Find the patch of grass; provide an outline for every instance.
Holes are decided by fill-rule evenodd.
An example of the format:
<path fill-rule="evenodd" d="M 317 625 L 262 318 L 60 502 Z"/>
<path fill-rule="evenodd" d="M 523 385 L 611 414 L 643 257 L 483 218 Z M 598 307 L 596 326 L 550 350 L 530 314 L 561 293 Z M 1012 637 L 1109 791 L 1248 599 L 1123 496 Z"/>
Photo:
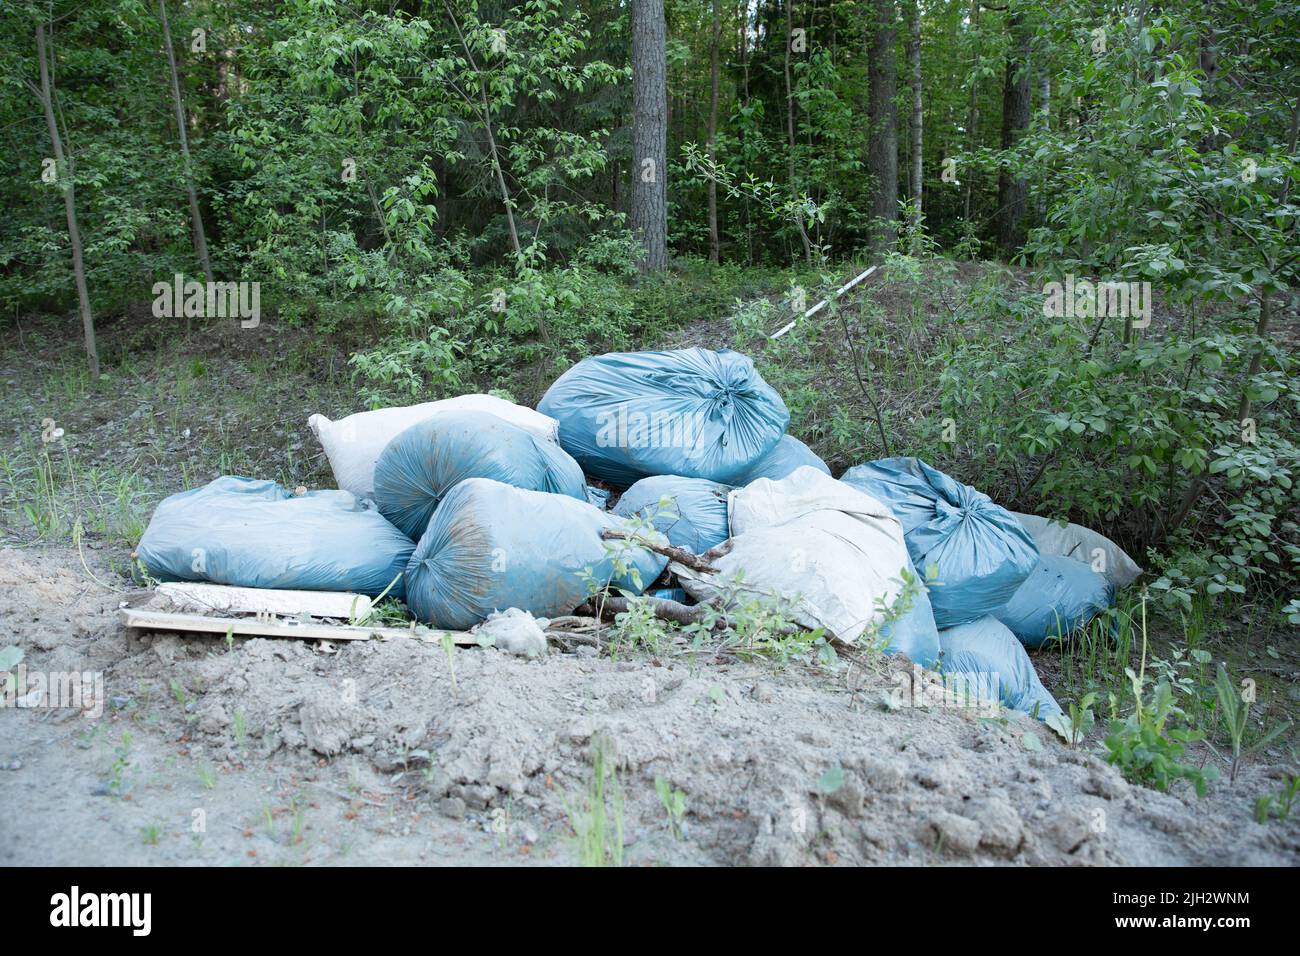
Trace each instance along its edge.
<path fill-rule="evenodd" d="M 1126 669 L 1134 709 L 1127 717 L 1120 719 L 1120 697 L 1114 693 L 1109 694 L 1110 719 L 1109 732 L 1104 742 L 1107 761 L 1118 767 L 1128 780 L 1166 791 L 1178 778 L 1190 781 L 1199 796 L 1204 796 L 1209 783 L 1217 778 L 1217 770 L 1212 767 L 1202 769 L 1184 761 L 1187 744 L 1203 739 L 1205 735 L 1187 725 L 1185 712 L 1176 704 L 1172 686 L 1166 678 L 1155 679 L 1148 695 L 1148 688 L 1153 682 L 1147 675 L 1146 607 L 1143 603 L 1141 622 L 1141 653 L 1137 671 Z"/>
<path fill-rule="evenodd" d="M 293 847 L 303 843 L 305 827 L 306 803 L 295 794 L 290 801 L 290 825 L 289 842 Z"/>
<path fill-rule="evenodd" d="M 1125 598 L 1122 603 L 1107 613 L 1091 620 L 1087 626 L 1066 634 L 1052 644 L 1059 657 L 1060 681 L 1068 694 L 1078 699 L 1089 693 L 1099 696 L 1121 692 L 1126 685 L 1126 673 L 1130 667 L 1134 643 L 1134 621 L 1137 608 L 1132 598 Z"/>
<path fill-rule="evenodd" d="M 568 807 L 569 822 L 576 836 L 579 859 L 583 866 L 596 867 L 609 866 L 622 867 L 624 858 L 624 800 L 622 788 L 612 761 L 613 746 L 604 738 L 597 735 L 592 744 L 592 773 L 584 793 L 575 804 Z"/>
<path fill-rule="evenodd" d="M 628 594 L 627 610 L 615 615 L 612 639 L 607 645 L 611 658 L 617 658 L 621 652 L 629 653 L 642 649 L 651 654 L 658 653 L 662 644 L 670 642 L 674 628 L 672 624 L 657 617 L 649 601 L 644 598 Z"/>
<path fill-rule="evenodd" d="M 79 521 L 85 530 L 119 544 L 134 546 L 147 524 L 149 504 L 145 481 L 137 465 L 85 468 L 73 446 L 63 442 L 38 446 L 28 438 L 0 458 L 0 475 L 8 491 L 0 502 L 0 523 L 36 536 L 43 541 L 69 542 Z"/>
<path fill-rule="evenodd" d="M 1287 820 L 1300 794 L 1300 774 L 1292 773 L 1287 776 L 1280 790 L 1274 794 L 1266 794 L 1257 800 L 1255 806 L 1255 817 L 1258 823 L 1264 824 L 1274 819 Z"/>
<path fill-rule="evenodd" d="M 680 790 L 674 789 L 665 777 L 657 776 L 655 780 L 655 787 L 661 803 L 667 815 L 669 829 L 674 839 L 680 840 L 683 836 L 683 826 L 685 810 L 685 794 Z"/>
<path fill-rule="evenodd" d="M 1243 744 L 1249 725 L 1250 707 L 1255 698 L 1254 681 L 1243 680 L 1240 687 L 1235 684 L 1222 664 L 1217 671 L 1215 686 L 1219 718 L 1228 737 L 1231 748 L 1230 782 L 1235 782 L 1241 759 L 1267 745 L 1291 727 L 1290 723 L 1276 725 L 1246 748 Z"/>
<path fill-rule="evenodd" d="M 110 768 L 107 788 L 109 793 L 115 796 L 121 796 L 129 786 L 127 776 L 130 766 L 132 736 L 129 731 L 123 731 L 120 741 L 113 750 L 114 759 Z"/>

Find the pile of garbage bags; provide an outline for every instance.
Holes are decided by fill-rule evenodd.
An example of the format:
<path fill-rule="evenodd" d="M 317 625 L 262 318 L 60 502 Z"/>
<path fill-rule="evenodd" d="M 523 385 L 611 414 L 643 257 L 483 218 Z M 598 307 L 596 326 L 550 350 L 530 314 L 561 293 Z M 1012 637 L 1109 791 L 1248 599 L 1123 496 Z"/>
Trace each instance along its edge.
<path fill-rule="evenodd" d="M 660 352 L 617 353 L 585 359 L 560 376 L 533 410 L 487 394 L 354 414 L 336 422 L 317 414 L 308 420 L 330 463 L 339 490 L 294 493 L 270 481 L 225 476 L 160 503 L 136 551 L 140 562 L 154 577 L 262 587 L 353 591 L 402 599 L 417 618 L 437 628 L 466 630 L 512 608 L 546 618 L 568 614 L 606 587 L 684 602 L 776 602 L 793 624 L 849 645 L 865 641 L 944 673 L 982 674 L 1005 706 L 1043 717 L 1059 712 L 1024 651 L 1087 626 L 1141 570 L 1116 544 L 1084 527 L 1007 511 L 982 493 L 915 458 L 891 458 L 852 466 L 839 480 L 809 447 L 786 432 L 790 416 L 782 400 L 743 354 L 694 348 Z"/>

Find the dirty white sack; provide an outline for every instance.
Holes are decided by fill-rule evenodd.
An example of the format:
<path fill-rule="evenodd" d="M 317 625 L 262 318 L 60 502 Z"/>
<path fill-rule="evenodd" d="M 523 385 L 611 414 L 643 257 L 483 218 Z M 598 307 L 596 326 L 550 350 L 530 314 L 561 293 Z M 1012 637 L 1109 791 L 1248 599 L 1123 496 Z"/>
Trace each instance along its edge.
<path fill-rule="evenodd" d="M 319 440 L 327 456 L 338 487 L 362 498 L 373 498 L 374 470 L 380 454 L 389 441 L 406 429 L 438 413 L 449 411 L 479 411 L 491 413 L 522 428 L 541 439 L 558 443 L 558 422 L 532 409 L 486 394 L 470 394 L 433 402 L 361 412 L 333 421 L 319 413 L 308 417 L 308 425 Z"/>
<path fill-rule="evenodd" d="M 1023 513 L 1012 512 L 1033 539 L 1042 555 L 1069 557 L 1088 564 L 1104 576 L 1117 588 L 1128 587 L 1142 572 L 1142 568 L 1118 545 L 1100 533 L 1080 525 Z"/>
<path fill-rule="evenodd" d="M 794 614 L 800 626 L 824 629 L 829 634 L 851 644 L 881 616 L 877 598 L 891 605 L 902 587 L 901 572 L 911 567 L 900 523 L 882 502 L 807 465 L 779 481 L 763 478 L 730 493 L 728 503 L 731 538 L 705 555 L 719 575 L 695 571 L 674 562 L 671 566 L 687 592 L 699 602 L 735 593 L 794 598 Z"/>

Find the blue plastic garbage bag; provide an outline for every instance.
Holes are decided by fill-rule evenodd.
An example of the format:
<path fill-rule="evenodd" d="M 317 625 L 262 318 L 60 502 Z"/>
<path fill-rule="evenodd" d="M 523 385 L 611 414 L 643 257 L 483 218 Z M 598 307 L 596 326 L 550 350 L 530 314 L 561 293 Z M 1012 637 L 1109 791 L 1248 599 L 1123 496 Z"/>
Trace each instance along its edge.
<path fill-rule="evenodd" d="M 587 485 L 585 487 L 586 500 L 591 504 L 603 511 L 608 509 L 608 504 L 611 492 L 609 490 L 595 486 Z"/>
<path fill-rule="evenodd" d="M 1068 557 L 1044 556 L 1024 583 L 1020 586 L 1006 605 L 994 612 L 994 616 L 1005 625 L 1027 647 L 1039 647 L 1046 641 L 1069 633 L 1087 624 L 1093 617 L 1104 612 L 1114 603 L 1114 585 L 1087 564 Z"/>
<path fill-rule="evenodd" d="M 374 494 L 381 513 L 413 540 L 419 540 L 441 499 L 460 481 L 472 477 L 486 477 L 525 489 L 552 492 L 587 501 L 585 479 L 579 466 L 561 447 L 493 414 L 481 410 L 439 413 L 402 431 L 386 445 L 375 467 Z"/>
<path fill-rule="evenodd" d="M 350 591 L 376 596 L 398 577 L 389 595 L 403 597 L 401 573 L 414 549 L 411 541 L 381 515 L 373 503 L 341 490 L 321 490 L 297 496 L 273 481 L 223 476 L 204 486 L 170 496 L 159 504 L 136 550 L 148 573 L 163 581 L 202 581 L 246 587 L 339 591 Z"/>
<path fill-rule="evenodd" d="M 933 667 L 940 657 L 941 641 L 929 596 L 923 586 L 913 599 L 910 609 L 899 619 L 882 627 L 880 637 L 889 640 L 884 652 L 891 654 L 904 653 L 911 661 L 924 667 Z"/>
<path fill-rule="evenodd" d="M 674 351 L 617 353 L 583 359 L 552 384 L 537 409 L 560 422 L 560 442 L 588 474 L 623 488 L 648 475 L 680 475 L 729 483 L 774 447 L 783 433 L 790 417 L 782 399 L 760 376 L 749 358 L 728 349 L 717 351 L 694 348 Z"/>
<path fill-rule="evenodd" d="M 990 615 L 976 621 L 940 631 L 939 638 L 942 648 L 941 674 L 947 687 L 987 699 L 997 698 L 1008 708 L 1036 716 L 1042 720 L 1062 712 L 1060 706 L 1042 684 L 1025 650 L 1006 626 Z"/>
<path fill-rule="evenodd" d="M 652 520 L 655 528 L 665 534 L 672 545 L 700 554 L 729 537 L 728 525 L 727 496 L 731 487 L 705 479 L 670 476 L 653 476 L 640 480 L 627 489 L 612 510 L 613 514 L 626 518 L 636 514 Z M 662 513 L 660 506 L 664 498 L 670 499 Z"/>
<path fill-rule="evenodd" d="M 591 596 L 584 574 L 589 568 L 595 584 L 611 583 L 637 595 L 650 586 L 664 569 L 666 558 L 645 549 L 602 539 L 602 530 L 622 528 L 623 522 L 582 500 L 562 495 L 518 488 L 487 478 L 471 478 L 459 483 L 445 496 L 406 566 L 406 602 L 416 618 L 443 629 L 466 630 L 496 611 L 515 607 L 542 618 L 570 613 Z M 625 571 L 616 574 L 616 557 L 622 547 Z M 632 578 L 632 567 L 639 571 L 639 583 Z"/>
<path fill-rule="evenodd" d="M 800 467 L 811 466 L 828 475 L 832 474 L 829 468 L 806 444 L 790 435 L 784 435 L 772 449 L 733 482 L 738 486 L 742 486 L 760 478 L 769 478 L 773 480 L 783 480 Z"/>
<path fill-rule="evenodd" d="M 938 573 L 930 595 L 936 622 L 941 629 L 976 620 L 995 611 L 1008 602 L 1039 561 L 1039 552 L 1031 537 L 1010 512 L 993 503 L 988 496 L 953 479 L 916 458 L 892 458 L 870 462 L 851 469 L 840 479 L 878 498 L 889 507 L 902 524 L 910 556 L 916 568 L 924 574 L 933 563 Z"/>

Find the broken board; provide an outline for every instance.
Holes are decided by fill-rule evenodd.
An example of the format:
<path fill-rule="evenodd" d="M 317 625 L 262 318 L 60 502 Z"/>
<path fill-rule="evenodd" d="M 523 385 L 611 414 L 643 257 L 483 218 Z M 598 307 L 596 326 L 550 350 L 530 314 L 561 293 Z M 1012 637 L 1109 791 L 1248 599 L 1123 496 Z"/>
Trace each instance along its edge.
<path fill-rule="evenodd" d="M 465 632 L 373 626 L 358 626 L 317 622 L 300 622 L 294 619 L 213 616 L 160 611 L 143 608 L 121 608 L 118 614 L 123 626 L 140 629 L 246 636 L 274 637 L 309 640 L 348 641 L 356 640 L 406 638 L 438 641 L 443 633 L 450 634 L 454 643 L 463 646 L 478 646 L 478 637 Z"/>
<path fill-rule="evenodd" d="M 159 584 L 147 605 L 148 609 L 167 610 L 185 613 L 252 614 L 266 614 L 295 617 L 303 613 L 314 618 L 334 618 L 347 621 L 362 617 L 370 611 L 373 599 L 365 595 L 342 592 L 252 588 L 199 582 L 169 582 Z"/>

